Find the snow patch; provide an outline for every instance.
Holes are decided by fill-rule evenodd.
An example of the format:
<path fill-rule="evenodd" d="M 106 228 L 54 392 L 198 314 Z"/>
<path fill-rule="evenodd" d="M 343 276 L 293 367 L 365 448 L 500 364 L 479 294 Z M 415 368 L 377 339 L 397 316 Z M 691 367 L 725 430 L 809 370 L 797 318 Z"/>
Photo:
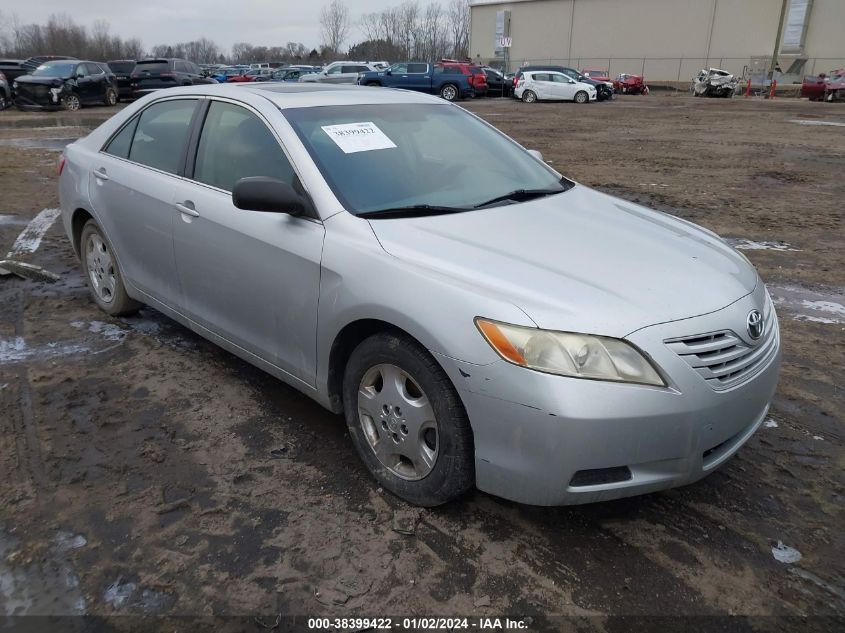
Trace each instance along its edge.
<path fill-rule="evenodd" d="M 127 332 L 121 328 L 115 325 L 99 321 L 92 321 L 88 322 L 82 321 L 74 321 L 69 324 L 78 329 L 85 329 L 89 332 L 101 335 L 109 341 L 118 342 L 123 340 L 126 336 Z"/>
<path fill-rule="evenodd" d="M 789 243 L 778 241 L 755 241 L 743 238 L 728 238 L 726 240 L 730 245 L 739 250 L 770 250 L 779 251 L 800 252 L 802 249 L 793 248 Z"/>
<path fill-rule="evenodd" d="M 820 120 L 814 120 L 794 119 L 789 122 L 796 123 L 801 125 L 814 126 L 826 126 L 845 127 L 845 123 L 841 122 Z"/>
<path fill-rule="evenodd" d="M 764 427 L 767 428 L 778 428 L 778 423 L 772 418 L 767 418 L 764 422 Z"/>
<path fill-rule="evenodd" d="M 17 238 L 7 256 L 7 259 L 13 259 L 21 254 L 32 253 L 38 249 L 46 233 L 61 213 L 60 209 L 56 208 L 44 209 L 31 220 Z"/>
<path fill-rule="evenodd" d="M 782 563 L 789 564 L 796 563 L 802 559 L 801 553 L 796 549 L 784 544 L 779 540 L 776 546 L 772 547 L 771 550 L 773 555 L 776 560 Z"/>

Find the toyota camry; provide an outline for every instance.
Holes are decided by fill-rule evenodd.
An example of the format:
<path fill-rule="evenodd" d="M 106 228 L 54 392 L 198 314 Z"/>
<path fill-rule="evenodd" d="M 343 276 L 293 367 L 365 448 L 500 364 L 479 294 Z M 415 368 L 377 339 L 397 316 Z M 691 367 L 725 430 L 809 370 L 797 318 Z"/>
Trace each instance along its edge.
<path fill-rule="evenodd" d="M 66 149 L 60 164 L 60 195 L 64 226 L 84 270 L 93 301 L 110 316 L 122 316 L 149 305 L 344 416 L 355 450 L 380 485 L 412 503 L 430 507 L 450 500 L 473 488 L 532 505 L 578 504 L 640 494 L 695 482 L 727 461 L 761 425 L 776 385 L 781 354 L 777 318 L 764 284 L 748 260 L 707 229 L 582 186 L 552 169 L 540 156 L 454 104 L 418 93 L 331 85 L 266 83 L 241 86 L 192 86 L 148 94 Z"/>

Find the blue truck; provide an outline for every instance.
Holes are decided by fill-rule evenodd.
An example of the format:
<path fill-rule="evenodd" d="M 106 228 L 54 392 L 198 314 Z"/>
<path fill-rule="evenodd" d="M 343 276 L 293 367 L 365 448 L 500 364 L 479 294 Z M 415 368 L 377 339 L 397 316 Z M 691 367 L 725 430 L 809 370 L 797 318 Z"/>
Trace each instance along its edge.
<path fill-rule="evenodd" d="M 475 96 L 475 90 L 469 82 L 470 75 L 464 74 L 461 69 L 451 65 L 433 64 L 422 62 L 402 62 L 393 65 L 383 71 L 362 73 L 358 79 L 358 84 L 365 86 L 378 86 L 418 91 L 438 95 L 448 101 L 471 97 Z"/>

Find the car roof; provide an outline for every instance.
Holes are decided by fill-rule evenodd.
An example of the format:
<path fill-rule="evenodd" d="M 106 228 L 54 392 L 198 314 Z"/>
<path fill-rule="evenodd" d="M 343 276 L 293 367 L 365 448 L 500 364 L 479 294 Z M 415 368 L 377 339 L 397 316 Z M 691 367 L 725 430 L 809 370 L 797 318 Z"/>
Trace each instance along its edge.
<path fill-rule="evenodd" d="M 386 104 L 448 104 L 438 97 L 417 92 L 392 89 L 374 89 L 355 85 L 341 84 L 271 82 L 231 84 L 209 84 L 166 89 L 167 96 L 183 94 L 216 96 L 235 98 L 242 97 L 245 91 L 273 102 L 279 109 L 318 106 Z"/>

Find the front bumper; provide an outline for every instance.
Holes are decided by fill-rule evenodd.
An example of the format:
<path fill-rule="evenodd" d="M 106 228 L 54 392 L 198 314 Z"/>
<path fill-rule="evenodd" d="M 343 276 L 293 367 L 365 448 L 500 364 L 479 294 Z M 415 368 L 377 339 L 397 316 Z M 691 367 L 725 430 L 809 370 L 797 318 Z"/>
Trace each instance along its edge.
<path fill-rule="evenodd" d="M 570 378 L 535 372 L 502 361 L 480 366 L 437 356 L 457 387 L 473 427 L 476 453 L 476 484 L 480 490 L 518 502 L 537 505 L 563 505 L 587 503 L 637 495 L 692 483 L 712 472 L 734 454 L 762 424 L 777 383 L 780 359 L 779 338 L 775 313 L 771 312 L 770 327 L 774 327 L 775 350 L 750 378 L 718 392 L 665 343 L 667 339 L 723 330 L 744 322 L 749 310 L 763 308 L 765 294 L 761 282 L 757 291 L 724 309 L 708 315 L 644 328 L 626 338 L 648 353 L 668 378 L 669 387 L 663 388 Z"/>

